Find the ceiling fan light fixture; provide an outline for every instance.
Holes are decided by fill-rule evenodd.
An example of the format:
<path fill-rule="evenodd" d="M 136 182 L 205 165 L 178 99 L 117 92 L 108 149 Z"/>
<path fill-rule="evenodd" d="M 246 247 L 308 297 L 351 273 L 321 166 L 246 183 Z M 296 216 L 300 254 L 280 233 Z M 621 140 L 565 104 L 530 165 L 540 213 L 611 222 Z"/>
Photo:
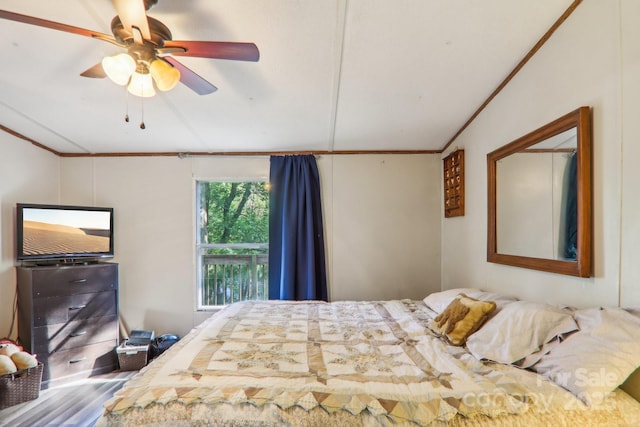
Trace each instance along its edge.
<path fill-rule="evenodd" d="M 205 95 L 217 91 L 216 87 L 176 59 L 172 55 L 180 56 L 257 62 L 261 56 L 255 43 L 187 40 L 174 40 L 168 27 L 161 22 L 147 15 L 146 11 L 159 0 L 111 0 L 117 14 L 111 21 L 112 36 L 88 29 L 4 10 L 0 12 L 0 18 L 12 21 L 88 37 L 107 42 L 126 49 L 128 53 L 103 58 L 102 62 L 93 66 L 80 74 L 84 77 L 99 78 L 107 76 L 116 84 L 127 87 L 130 92 L 139 96 L 153 96 L 155 92 L 153 78 L 157 79 L 158 90 L 169 90 L 179 81 L 199 95 Z M 153 71 L 154 77 L 135 76 L 135 73 L 149 73 L 149 69 L 154 61 L 158 63 L 154 67 L 165 71 Z M 140 79 L 146 82 L 141 84 Z"/>
<path fill-rule="evenodd" d="M 153 81 L 151 75 L 148 73 L 142 73 L 137 71 L 132 74 L 127 90 L 132 94 L 139 97 L 151 97 L 155 95 L 155 90 L 153 86 Z"/>
<path fill-rule="evenodd" d="M 108 77 L 115 83 L 122 86 L 126 85 L 129 81 L 130 78 L 136 69 L 136 61 L 127 53 L 122 53 L 117 55 L 104 57 L 102 61 L 102 67 Z"/>
<path fill-rule="evenodd" d="M 162 59 L 154 59 L 149 66 L 149 71 L 159 90 L 166 91 L 173 89 L 180 80 L 180 71 Z"/>

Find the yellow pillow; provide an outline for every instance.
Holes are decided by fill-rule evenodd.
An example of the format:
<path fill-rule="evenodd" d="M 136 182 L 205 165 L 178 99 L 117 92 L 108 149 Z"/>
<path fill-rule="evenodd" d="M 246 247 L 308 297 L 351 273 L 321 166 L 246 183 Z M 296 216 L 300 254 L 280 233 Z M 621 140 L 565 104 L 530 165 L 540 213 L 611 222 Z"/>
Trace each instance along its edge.
<path fill-rule="evenodd" d="M 446 309 L 433 320 L 429 323 L 429 328 L 439 335 L 447 339 L 450 344 L 460 346 L 464 344 L 467 337 L 477 330 L 486 320 L 492 312 L 496 310 L 496 305 L 494 301 L 483 302 L 467 296 L 461 293 L 455 297 Z"/>

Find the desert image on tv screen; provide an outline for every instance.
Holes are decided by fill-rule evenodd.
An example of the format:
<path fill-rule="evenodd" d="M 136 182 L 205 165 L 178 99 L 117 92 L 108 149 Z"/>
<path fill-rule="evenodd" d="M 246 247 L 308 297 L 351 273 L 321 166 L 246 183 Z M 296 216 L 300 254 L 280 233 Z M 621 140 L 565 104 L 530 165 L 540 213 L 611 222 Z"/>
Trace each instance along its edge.
<path fill-rule="evenodd" d="M 23 252 L 25 256 L 103 253 L 109 253 L 110 247 L 110 212 L 98 211 L 66 210 L 37 208 L 24 208 L 23 213 Z"/>

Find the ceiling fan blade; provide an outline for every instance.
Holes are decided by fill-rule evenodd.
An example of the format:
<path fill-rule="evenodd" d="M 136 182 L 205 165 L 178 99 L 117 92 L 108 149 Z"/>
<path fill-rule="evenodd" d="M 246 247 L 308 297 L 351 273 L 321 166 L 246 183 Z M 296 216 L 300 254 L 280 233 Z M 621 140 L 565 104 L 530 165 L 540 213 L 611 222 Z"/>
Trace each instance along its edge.
<path fill-rule="evenodd" d="M 133 26 L 139 29 L 144 39 L 147 40 L 151 38 L 144 2 L 143 0 L 113 0 L 113 5 L 125 29 L 133 34 Z"/>
<path fill-rule="evenodd" d="M 185 52 L 172 52 L 172 55 L 181 56 L 234 60 L 251 61 L 255 62 L 259 60 L 260 55 L 257 46 L 252 43 L 222 42 L 204 41 L 185 41 L 167 40 L 164 44 L 163 48 L 184 48 Z"/>
<path fill-rule="evenodd" d="M 98 32 L 82 28 L 43 19 L 16 13 L 4 10 L 0 10 L 0 18 L 23 23 L 57 30 L 70 33 L 81 35 L 106 41 L 121 46 L 121 44 L 117 42 L 113 36 Z"/>
<path fill-rule="evenodd" d="M 98 63 L 86 70 L 82 73 L 80 75 L 84 77 L 93 78 L 105 78 L 106 74 L 103 68 L 101 63 Z"/>
<path fill-rule="evenodd" d="M 212 93 L 218 89 L 215 86 L 181 63 L 172 57 L 161 58 L 166 61 L 176 68 L 180 73 L 180 81 L 199 95 L 204 95 Z"/>

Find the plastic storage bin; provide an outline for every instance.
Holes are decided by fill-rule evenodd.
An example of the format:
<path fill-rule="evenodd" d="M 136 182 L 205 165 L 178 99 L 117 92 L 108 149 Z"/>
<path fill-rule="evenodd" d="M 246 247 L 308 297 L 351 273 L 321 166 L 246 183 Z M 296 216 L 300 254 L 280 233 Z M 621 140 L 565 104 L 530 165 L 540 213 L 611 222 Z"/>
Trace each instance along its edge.
<path fill-rule="evenodd" d="M 149 345 L 129 345 L 127 340 L 116 349 L 120 368 L 123 371 L 129 371 L 142 369 L 147 363 L 148 357 Z"/>

